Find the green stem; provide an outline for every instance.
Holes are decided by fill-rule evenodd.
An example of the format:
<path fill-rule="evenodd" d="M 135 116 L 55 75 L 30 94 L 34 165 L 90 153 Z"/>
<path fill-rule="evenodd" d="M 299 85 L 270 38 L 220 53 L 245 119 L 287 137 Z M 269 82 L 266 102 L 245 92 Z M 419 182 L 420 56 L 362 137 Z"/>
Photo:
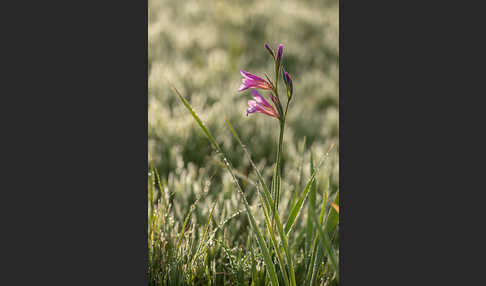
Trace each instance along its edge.
<path fill-rule="evenodd" d="M 273 231 L 275 229 L 274 220 L 275 215 L 278 208 L 279 197 L 280 185 L 280 178 L 281 174 L 280 165 L 281 149 L 283 140 L 283 136 L 285 121 L 285 114 L 283 114 L 282 106 L 280 100 L 278 93 L 278 87 L 279 71 L 280 67 L 279 63 L 275 62 L 275 84 L 274 88 L 275 96 L 277 100 L 277 108 L 279 112 L 281 118 L 279 119 L 280 123 L 280 132 L 279 141 L 277 149 L 276 161 L 274 177 L 274 180 L 272 180 L 272 190 L 274 198 L 273 197 L 274 202 L 273 209 L 272 223 L 271 227 Z"/>
<path fill-rule="evenodd" d="M 277 212 L 278 210 L 279 200 L 280 194 L 280 190 L 281 180 L 282 170 L 281 166 L 282 152 L 283 139 L 285 122 L 285 118 L 281 120 L 280 127 L 280 133 L 278 146 L 277 157 L 277 166 L 276 187 L 276 199 L 274 200 L 275 204 L 275 208 Z"/>
<path fill-rule="evenodd" d="M 274 212 L 278 211 L 279 200 L 280 196 L 280 188 L 281 184 L 282 168 L 281 163 L 282 159 L 282 155 L 283 137 L 287 111 L 288 109 L 289 101 L 287 101 L 285 112 L 282 117 L 280 121 L 280 133 L 278 147 L 277 151 L 276 166 L 276 189 L 274 197 L 274 204 L 275 204 L 274 208 Z"/>
<path fill-rule="evenodd" d="M 286 116 L 288 109 L 288 105 L 289 107 L 290 100 L 288 100 L 286 106 L 286 108 L 284 114 L 284 124 L 285 122 Z"/>
<path fill-rule="evenodd" d="M 279 111 L 280 117 L 280 132 L 278 146 L 277 151 L 275 171 L 274 178 L 276 180 L 272 180 L 273 193 L 274 197 L 272 206 L 273 208 L 272 224 L 271 228 L 273 232 L 275 225 L 274 223 L 277 219 L 277 228 L 281 237 L 289 268 L 290 276 L 290 282 L 291 286 L 296 286 L 295 275 L 295 271 L 293 267 L 292 256 L 289 248 L 288 241 L 278 215 L 278 207 L 280 195 L 281 178 L 282 170 L 281 164 L 282 158 L 282 151 L 285 121 L 289 103 L 288 99 L 284 113 L 283 110 L 278 93 L 279 66 L 276 62 L 275 71 L 275 84 L 274 91 L 276 96 L 277 102 L 277 107 Z M 270 201 L 272 199 L 270 197 L 266 200 Z"/>

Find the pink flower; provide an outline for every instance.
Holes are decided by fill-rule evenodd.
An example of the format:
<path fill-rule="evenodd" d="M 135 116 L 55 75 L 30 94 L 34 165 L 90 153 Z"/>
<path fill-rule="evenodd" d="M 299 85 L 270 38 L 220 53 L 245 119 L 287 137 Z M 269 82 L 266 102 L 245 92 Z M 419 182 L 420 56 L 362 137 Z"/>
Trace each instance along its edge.
<path fill-rule="evenodd" d="M 262 95 L 259 94 L 257 90 L 253 89 L 252 90 L 252 96 L 253 96 L 255 100 L 249 100 L 248 103 L 249 107 L 247 110 L 247 117 L 249 113 L 262 113 L 276 118 L 280 118 L 277 112 L 273 106 L 267 101 L 265 99 Z M 270 96 L 273 102 L 275 103 L 276 99 L 272 94 Z"/>
<path fill-rule="evenodd" d="M 242 79 L 242 83 L 238 90 L 239 91 L 243 91 L 249 88 L 258 88 L 268 90 L 272 90 L 272 85 L 265 80 L 257 76 L 247 72 L 243 70 L 240 71 L 240 72 L 244 78 Z"/>

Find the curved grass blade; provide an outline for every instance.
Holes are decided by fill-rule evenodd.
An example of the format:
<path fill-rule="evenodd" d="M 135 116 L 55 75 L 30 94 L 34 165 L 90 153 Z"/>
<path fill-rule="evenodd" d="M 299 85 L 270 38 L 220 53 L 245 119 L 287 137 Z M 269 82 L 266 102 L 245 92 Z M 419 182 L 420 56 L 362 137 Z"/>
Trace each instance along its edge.
<path fill-rule="evenodd" d="M 222 156 L 225 165 L 233 180 L 233 182 L 236 187 L 238 192 L 241 196 L 244 204 L 247 211 L 247 215 L 253 230 L 256 234 L 259 245 L 263 255 L 266 266 L 268 270 L 268 274 L 272 285 L 277 286 L 279 285 L 274 264 L 273 263 L 262 235 L 252 214 L 249 205 L 233 171 L 233 168 L 220 147 L 217 143 L 215 139 L 198 116 L 191 106 L 187 101 L 179 92 L 175 87 L 171 85 L 171 87 L 181 100 L 196 121 L 220 156 Z"/>
<path fill-rule="evenodd" d="M 322 255 L 320 250 L 320 246 L 318 244 L 318 233 L 316 232 L 313 242 L 312 254 L 311 259 L 308 266 L 308 270 L 306 276 L 306 285 L 313 285 L 316 278 L 317 269 L 320 264 Z M 328 176 L 324 186 L 323 198 L 320 215 L 319 222 L 319 227 L 321 227 L 323 223 L 325 215 L 326 206 L 328 197 L 329 183 L 330 180 Z"/>
<path fill-rule="evenodd" d="M 270 227 L 271 225 L 268 213 L 269 209 L 266 208 L 264 203 L 262 203 L 262 208 L 264 212 L 265 220 L 268 232 L 269 232 L 272 244 L 278 259 L 281 272 L 284 279 L 285 286 L 289 286 L 289 281 L 287 273 L 284 267 L 283 259 L 280 250 L 278 243 L 277 243 L 273 228 Z M 259 197 L 262 202 L 264 199 L 262 195 L 258 189 L 259 193 Z"/>
<path fill-rule="evenodd" d="M 320 242 L 317 253 L 317 257 L 314 262 L 312 274 L 309 285 L 313 284 L 316 278 L 317 269 L 320 264 L 322 258 L 322 254 L 320 249 L 325 249 L 327 253 L 331 268 L 336 273 L 336 279 L 339 283 L 338 256 L 334 252 L 332 248 L 332 243 L 328 235 L 330 226 L 329 225 L 328 218 L 332 214 L 328 213 L 326 217 L 326 205 L 329 205 L 333 199 L 327 197 L 328 190 L 329 184 L 329 178 L 327 179 L 325 190 L 325 197 L 323 201 L 322 206 L 320 217 L 318 222 L 314 219 L 316 223 L 316 227 L 318 230 L 315 237 L 314 244 L 315 249 L 318 241 Z M 324 223 L 326 229 L 325 231 L 321 230 Z M 336 202 L 338 202 L 338 193 L 334 196 L 336 196 Z M 329 209 L 329 213 L 330 212 L 333 211 Z M 338 219 L 336 218 L 336 224 Z"/>
<path fill-rule="evenodd" d="M 198 200 L 196 200 L 191 206 L 185 218 L 182 228 L 181 233 L 180 231 L 178 242 L 176 248 L 178 252 L 179 250 L 179 249 L 182 239 L 182 237 L 185 232 L 186 227 L 190 216 L 195 207 L 195 203 L 196 204 Z"/>
<path fill-rule="evenodd" d="M 301 211 L 303 205 L 305 201 L 317 174 L 325 161 L 328 157 L 330 152 L 334 145 L 333 143 L 329 149 L 327 153 L 322 157 L 318 165 L 314 170 L 312 174 L 303 191 L 302 191 L 299 199 L 291 211 L 286 224 L 285 227 L 285 234 L 286 232 L 287 236 Z"/>
<path fill-rule="evenodd" d="M 206 238 L 211 220 L 212 218 L 213 212 L 215 208 L 217 202 L 215 202 L 210 212 L 207 223 L 205 229 L 204 233 L 199 243 L 195 253 L 191 262 L 191 266 L 192 264 L 193 266 L 194 262 L 199 255 L 198 254 L 200 251 L 202 245 Z"/>
<path fill-rule="evenodd" d="M 316 217 L 313 217 L 314 221 L 315 224 L 319 234 L 319 240 L 321 244 L 326 251 L 327 252 L 329 261 L 331 266 L 335 272 L 337 281 L 339 282 L 338 256 L 334 253 L 334 252 L 331 245 L 331 242 L 327 233 L 327 232 L 323 231 L 321 226 L 320 227 Z"/>
<path fill-rule="evenodd" d="M 315 215 L 316 205 L 316 194 L 317 182 L 318 181 L 314 180 L 310 188 L 308 197 L 309 197 L 307 209 L 307 215 L 306 238 L 306 245 L 305 243 L 306 255 L 310 252 L 312 239 L 314 235 L 314 225 L 312 220 L 311 217 Z M 310 173 L 311 175 L 314 170 L 314 158 L 313 153 L 311 150 L 310 159 Z"/>
<path fill-rule="evenodd" d="M 249 179 L 249 178 L 239 171 L 237 170 L 233 170 L 235 175 L 235 176 L 253 186 L 256 186 L 256 184 L 253 180 Z M 210 161 L 216 165 L 220 166 L 225 167 L 223 161 L 222 163 L 219 159 L 211 158 Z"/>
<path fill-rule="evenodd" d="M 277 286 L 279 285 L 276 273 L 275 267 L 270 256 L 264 240 L 263 239 L 262 235 L 258 229 L 257 225 L 252 214 L 251 214 L 249 210 L 247 212 L 250 221 L 255 233 L 256 233 L 258 242 L 263 254 L 264 260 L 266 265 L 269 270 L 268 272 L 271 280 L 272 285 Z"/>

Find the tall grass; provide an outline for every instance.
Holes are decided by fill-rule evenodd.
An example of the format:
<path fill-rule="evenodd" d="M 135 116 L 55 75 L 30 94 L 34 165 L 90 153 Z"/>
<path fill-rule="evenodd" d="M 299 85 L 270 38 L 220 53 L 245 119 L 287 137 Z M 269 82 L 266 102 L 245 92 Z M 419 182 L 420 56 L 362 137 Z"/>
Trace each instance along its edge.
<path fill-rule="evenodd" d="M 258 214 L 262 208 L 262 205 L 249 206 L 242 209 L 236 209 L 231 213 L 223 214 L 219 220 L 215 219 L 214 214 L 216 207 L 222 205 L 217 201 L 213 202 L 212 207 L 207 209 L 198 209 L 202 201 L 207 198 L 211 184 L 200 177 L 192 181 L 192 187 L 204 185 L 182 219 L 176 221 L 177 214 L 171 202 L 170 185 L 176 190 L 182 182 L 168 183 L 160 178 L 155 168 L 151 168 L 148 178 L 149 212 L 148 238 L 149 258 L 149 267 L 148 272 L 150 285 L 266 285 L 270 282 L 274 285 L 286 285 L 285 278 L 287 267 L 280 267 L 284 260 L 274 257 L 278 268 L 268 261 L 268 248 L 266 242 L 270 240 L 276 241 L 274 237 L 269 239 L 271 228 L 266 227 L 267 231 L 255 230 L 261 225 L 255 217 L 251 218 L 250 213 Z M 305 285 L 337 285 L 338 279 L 337 263 L 338 241 L 337 232 L 338 214 L 330 202 L 338 203 L 338 191 L 330 192 L 328 182 L 323 188 L 318 221 L 315 215 L 312 219 L 316 226 L 313 236 L 313 247 L 307 252 L 302 239 L 297 236 L 288 245 L 293 255 L 289 257 L 295 266 L 295 281 L 305 281 Z M 246 232 L 239 246 L 228 240 L 238 232 L 238 225 L 232 223 L 246 214 L 250 217 L 249 221 L 254 231 Z M 202 219 L 198 224 L 198 219 L 190 220 L 198 213 Z M 267 227 L 269 223 L 268 212 L 263 211 L 266 215 Z M 278 277 L 270 277 L 269 271 L 273 272 Z M 284 247 L 279 239 L 277 247 Z M 297 228 L 289 228 L 291 234 Z M 229 191 L 234 192 L 236 186 Z M 194 221 L 190 226 L 188 221 Z M 268 237 L 262 239 L 263 234 Z"/>
<path fill-rule="evenodd" d="M 242 201 L 251 229 L 251 234 L 257 238 L 257 245 L 263 259 L 264 270 L 257 271 L 255 265 L 254 246 L 251 242 L 252 254 L 251 283 L 257 281 L 258 273 L 264 272 L 272 285 L 277 286 L 282 281 L 287 286 L 295 286 L 296 282 L 294 265 L 298 260 L 292 254 L 292 250 L 289 246 L 288 234 L 300 213 L 309 190 L 315 195 L 315 177 L 324 162 L 325 156 L 320 162 L 315 169 L 311 160 L 312 174 L 296 202 L 292 207 L 284 230 L 277 207 L 279 196 L 277 195 L 280 187 L 279 160 L 283 154 L 278 155 L 273 179 L 272 190 L 269 189 L 258 168 L 253 161 L 248 151 L 229 121 L 227 123 L 233 135 L 243 149 L 257 176 L 259 185 L 255 183 L 265 218 L 265 232 L 261 231 L 254 216 L 240 183 L 235 174 L 234 169 L 224 152 L 192 107 L 176 88 L 172 88 L 200 127 L 222 160 Z M 304 281 L 309 285 L 313 285 L 318 269 L 323 262 L 327 269 L 322 275 L 322 283 L 338 284 L 339 278 L 337 244 L 332 242 L 327 231 L 332 227 L 327 224 L 323 225 L 331 210 L 338 211 L 337 207 L 329 209 L 326 217 L 326 210 L 327 194 L 320 211 L 321 215 L 319 221 L 314 214 L 315 206 L 310 205 L 310 215 L 307 217 L 312 219 L 315 226 L 314 246 L 310 252 L 311 258 L 305 267 L 307 274 Z M 158 284 L 184 283 L 194 283 L 203 279 L 199 278 L 192 268 L 200 253 L 201 245 L 210 245 L 211 240 L 207 240 L 207 232 L 216 204 L 213 205 L 202 236 L 199 240 L 193 240 L 191 246 L 187 245 L 185 251 L 181 249 L 181 242 L 185 232 L 188 220 L 199 199 L 198 197 L 190 208 L 182 225 L 175 248 L 175 260 L 168 249 L 169 256 L 164 263 L 175 263 L 173 267 L 178 275 L 172 278 L 170 269 L 149 270 L 149 274 L 156 276 L 150 280 Z M 152 211 L 152 216 L 149 220 L 149 227 L 150 239 L 149 243 L 150 263 L 152 267 L 162 262 L 154 257 L 166 256 L 161 249 L 158 254 L 154 253 L 154 235 L 157 229 L 156 218 Z M 236 285 L 241 283 L 248 284 L 241 270 L 242 266 L 237 267 L 230 258 L 230 267 L 240 269 Z M 149 197 L 152 204 L 154 195 L 153 190 L 153 181 L 149 181 Z M 281 134 L 283 134 L 283 126 L 285 122 L 284 114 L 280 112 Z M 206 267 L 207 283 L 210 284 L 211 275 L 206 260 Z M 276 225 L 279 237 L 279 242 L 276 238 L 273 221 Z M 282 140 L 282 136 L 280 136 L 278 149 L 280 154 Z M 186 277 L 177 270 L 193 274 Z M 285 254 L 286 260 L 282 259 L 281 248 Z M 308 235 L 312 236 L 314 231 L 308 229 Z M 228 250 L 223 243 L 223 248 L 229 257 Z M 276 270 L 274 263 L 279 265 L 280 272 Z M 160 190 L 160 178 L 156 172 Z M 270 223 L 269 214 L 272 214 L 272 223 Z M 318 250 L 326 250 L 324 255 Z M 323 226 L 326 226 L 326 231 L 322 230 Z M 271 241 L 272 249 L 267 241 Z M 271 258 L 275 253 L 276 259 Z M 152 172 L 149 177 L 154 177 Z M 291 96 L 289 95 L 287 106 Z M 168 272 L 164 275 L 163 270 Z M 319 240 L 319 247 L 316 245 Z M 278 68 L 276 74 L 278 78 Z M 194 245 L 198 245 L 194 250 Z M 160 204 L 156 205 L 160 208 Z"/>
<path fill-rule="evenodd" d="M 149 217 L 148 232 L 149 265 L 148 272 L 150 285 L 337 285 L 339 280 L 338 266 L 339 226 L 339 205 L 337 97 L 337 1 L 283 1 L 279 2 L 251 1 L 187 1 L 149 0 L 149 160 L 151 164 L 148 176 Z M 279 125 L 278 120 L 269 120 L 259 115 L 243 116 L 248 95 L 236 93 L 240 81 L 239 68 L 244 67 L 258 74 L 273 67 L 261 45 L 267 40 L 272 43 L 285 42 L 285 68 L 292 72 L 295 89 L 295 98 L 290 105 L 283 138 L 279 194 L 274 191 Z M 273 18 L 272 13 L 280 13 L 285 20 Z M 169 80 L 181 92 L 170 89 Z"/>

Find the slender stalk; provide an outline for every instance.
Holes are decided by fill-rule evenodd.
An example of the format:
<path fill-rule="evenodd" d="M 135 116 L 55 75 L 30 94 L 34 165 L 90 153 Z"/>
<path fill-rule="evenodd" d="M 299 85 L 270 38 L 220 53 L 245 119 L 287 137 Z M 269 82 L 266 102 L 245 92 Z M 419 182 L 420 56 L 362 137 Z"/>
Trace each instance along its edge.
<path fill-rule="evenodd" d="M 281 184 L 282 168 L 281 164 L 282 158 L 282 154 L 283 138 L 286 119 L 287 109 L 288 111 L 289 100 L 287 100 L 287 102 L 285 110 L 283 117 L 280 122 L 280 133 L 278 146 L 277 159 L 277 173 L 276 188 L 276 192 L 275 207 L 275 211 L 278 211 L 278 208 L 280 196 L 280 188 Z"/>
<path fill-rule="evenodd" d="M 280 132 L 278 146 L 277 151 L 276 162 L 275 175 L 274 173 L 275 178 L 274 193 L 274 215 L 278 210 L 278 208 L 280 196 L 280 188 L 281 184 L 282 166 L 281 168 L 282 152 L 283 140 L 286 118 L 287 111 L 288 109 L 289 101 L 287 101 L 286 107 L 282 117 L 280 120 Z M 274 222 L 272 218 L 272 229 L 274 226 Z"/>
<path fill-rule="evenodd" d="M 278 209 L 280 194 L 281 177 L 282 173 L 281 166 L 282 151 L 283 139 L 285 123 L 285 119 L 284 117 L 280 123 L 280 132 L 278 146 L 277 154 L 276 175 L 276 189 L 274 201 L 275 203 L 274 209 L 275 207 L 275 211 L 278 211 Z"/>
<path fill-rule="evenodd" d="M 284 128 L 285 124 L 285 117 L 287 112 L 288 104 L 287 100 L 287 107 L 284 114 L 280 100 L 278 92 L 278 83 L 280 66 L 279 62 L 275 61 L 275 84 L 274 91 L 276 96 L 277 102 L 277 109 L 279 110 L 280 118 L 280 131 L 279 140 L 277 148 L 276 163 L 274 177 L 275 180 L 272 183 L 272 189 L 274 197 L 274 202 L 273 209 L 274 215 L 272 218 L 272 229 L 274 229 L 274 219 L 275 215 L 278 210 L 279 199 L 280 195 L 281 162 L 281 153 L 283 141 Z"/>
<path fill-rule="evenodd" d="M 275 217 L 277 220 L 277 228 L 280 234 L 283 244 L 290 272 L 291 285 L 296 285 L 295 276 L 295 272 L 293 266 L 292 259 L 289 247 L 286 236 L 278 215 L 278 208 L 280 195 L 280 191 L 282 170 L 281 164 L 282 158 L 282 153 L 283 139 L 285 127 L 286 116 L 289 103 L 289 99 L 287 102 L 285 112 L 283 110 L 278 93 L 278 81 L 279 75 L 280 63 L 276 63 L 275 78 L 275 92 L 280 113 L 280 131 L 277 151 L 275 173 L 274 195 L 273 210 L 272 225 L 272 229 L 274 229 L 274 223 Z"/>

